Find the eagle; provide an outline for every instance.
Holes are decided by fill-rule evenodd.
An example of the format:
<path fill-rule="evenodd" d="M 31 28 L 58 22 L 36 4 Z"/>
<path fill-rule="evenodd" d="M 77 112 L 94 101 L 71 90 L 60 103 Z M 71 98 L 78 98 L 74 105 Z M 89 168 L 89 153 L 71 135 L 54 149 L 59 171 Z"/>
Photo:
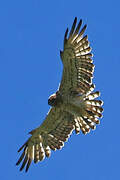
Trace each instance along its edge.
<path fill-rule="evenodd" d="M 64 37 L 64 44 L 63 51 L 60 51 L 60 55 L 62 62 L 63 66 L 63 70 L 61 82 L 57 91 L 52 95 L 48 98 L 48 103 L 51 107 L 45 119 L 41 125 L 35 129 L 30 132 L 30 137 L 22 146 L 18 151 L 19 153 L 22 149 L 22 153 L 16 164 L 17 165 L 21 164 L 20 170 L 21 172 L 25 166 L 25 171 L 27 172 L 29 168 L 32 161 L 35 163 L 44 160 L 45 157 L 50 157 L 51 153 L 51 150 L 55 151 L 60 149 L 64 146 L 64 142 L 66 142 L 74 130 L 76 134 L 80 134 L 80 130 L 83 134 L 89 133 L 91 129 L 95 130 L 97 124 L 101 123 L 100 122 L 99 118 L 101 118 L 103 110 L 102 106 L 104 101 L 99 100 L 100 92 L 98 91 L 94 92 L 95 86 L 92 82 L 94 69 L 94 65 L 92 59 L 93 55 L 91 52 L 91 48 L 88 40 L 88 36 L 84 34 L 87 26 L 85 24 L 81 29 L 82 21 L 81 19 L 77 25 L 77 17 L 75 17 L 72 27 L 69 33 L 67 27 Z"/>

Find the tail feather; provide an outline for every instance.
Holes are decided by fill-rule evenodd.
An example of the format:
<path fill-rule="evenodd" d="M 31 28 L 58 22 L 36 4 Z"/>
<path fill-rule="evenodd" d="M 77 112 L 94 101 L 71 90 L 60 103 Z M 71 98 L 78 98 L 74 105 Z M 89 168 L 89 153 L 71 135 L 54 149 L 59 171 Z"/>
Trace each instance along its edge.
<path fill-rule="evenodd" d="M 99 100 L 96 100 L 96 98 L 100 96 L 100 92 L 98 91 L 91 93 L 87 95 L 84 99 L 84 110 L 82 116 L 78 117 L 80 116 L 75 117 L 75 131 L 77 135 L 80 131 L 81 128 L 81 131 L 85 134 L 89 133 L 90 131 L 90 129 L 95 130 L 96 128 L 96 124 L 100 124 L 100 120 L 97 118 L 102 118 L 102 114 L 103 110 L 102 105 L 103 105 L 103 101 Z"/>
<path fill-rule="evenodd" d="M 87 95 L 86 99 L 91 100 L 93 100 L 100 96 L 100 92 L 98 91 L 88 94 L 88 97 Z"/>
<path fill-rule="evenodd" d="M 88 124 L 84 121 L 82 117 L 78 117 L 74 120 L 76 121 L 75 128 L 76 135 L 77 134 L 79 134 L 80 130 L 80 128 L 84 135 L 85 134 L 87 133 L 90 132 L 90 126 L 88 126 Z"/>

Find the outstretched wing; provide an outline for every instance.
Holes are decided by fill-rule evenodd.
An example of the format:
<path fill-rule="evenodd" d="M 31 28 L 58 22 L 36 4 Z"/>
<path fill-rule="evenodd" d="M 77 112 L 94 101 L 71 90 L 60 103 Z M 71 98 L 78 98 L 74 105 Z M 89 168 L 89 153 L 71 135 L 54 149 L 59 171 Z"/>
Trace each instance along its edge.
<path fill-rule="evenodd" d="M 60 93 L 65 97 L 70 94 L 72 100 L 71 101 L 71 105 L 70 103 L 72 113 L 74 113 L 74 118 L 75 133 L 79 133 L 81 129 L 84 134 L 90 132 L 90 129 L 95 129 L 95 125 L 100 123 L 99 122 L 98 118 L 102 117 L 102 113 L 103 109 L 101 106 L 102 106 L 103 102 L 95 99 L 100 96 L 99 92 L 90 93 L 94 90 L 95 87 L 92 83 L 93 74 L 94 70 L 94 65 L 92 60 L 91 47 L 90 47 L 87 35 L 83 36 L 86 29 L 86 25 L 84 25 L 82 29 L 81 27 L 82 23 L 82 20 L 79 21 L 77 26 L 76 27 L 77 22 L 77 18 L 75 18 L 71 29 L 68 36 L 68 27 L 65 33 L 64 40 L 64 47 L 63 52 L 61 51 L 60 53 L 63 64 L 63 71 L 62 78 L 59 89 Z M 76 95 L 76 102 L 74 102 L 73 96 L 74 98 Z M 72 106 L 74 103 L 74 110 Z M 84 110 L 80 112 L 81 109 Z M 70 102 L 70 97 L 69 100 Z M 77 111 L 78 108 L 78 113 Z"/>
<path fill-rule="evenodd" d="M 73 116 L 63 110 L 64 109 L 60 106 L 61 107 L 55 107 L 51 108 L 46 118 L 42 124 L 42 125 L 29 133 L 32 135 L 27 141 L 18 151 L 19 153 L 23 148 L 23 151 L 19 159 L 16 164 L 17 165 L 19 165 L 23 159 L 23 161 L 20 170 L 21 171 L 25 166 L 26 164 L 26 172 L 27 172 L 32 161 L 33 159 L 35 164 L 36 163 L 39 161 L 41 161 L 46 157 L 50 157 L 51 152 L 51 148 L 53 150 L 60 149 L 63 147 L 64 143 L 68 139 L 74 128 L 74 126 L 72 122 L 73 120 Z"/>
<path fill-rule="evenodd" d="M 93 74 L 94 68 L 91 57 L 92 57 L 91 50 L 88 39 L 87 35 L 85 36 L 83 36 L 84 32 L 86 28 L 86 25 L 80 30 L 82 24 L 82 20 L 80 20 L 76 28 L 77 18 L 75 18 L 70 32 L 68 37 L 67 39 L 68 31 L 68 27 L 67 29 L 64 38 L 64 50 L 60 52 L 62 61 L 63 63 L 63 73 L 61 83 L 59 89 L 62 94 L 65 93 L 65 94 L 68 93 L 69 90 L 76 91 L 82 94 L 84 94 L 90 91 L 94 88 L 94 85 L 92 83 Z"/>

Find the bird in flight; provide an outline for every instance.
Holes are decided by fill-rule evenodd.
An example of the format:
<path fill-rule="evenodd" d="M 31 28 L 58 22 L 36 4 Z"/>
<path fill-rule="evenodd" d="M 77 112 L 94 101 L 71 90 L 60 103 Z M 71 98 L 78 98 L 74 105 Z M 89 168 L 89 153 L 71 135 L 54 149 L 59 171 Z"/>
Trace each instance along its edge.
<path fill-rule="evenodd" d="M 71 30 L 68 35 L 68 27 L 64 36 L 64 46 L 63 51 L 60 51 L 60 55 L 62 62 L 63 66 L 63 70 L 62 79 L 59 87 L 56 93 L 50 96 L 48 100 L 48 103 L 51 107 L 44 121 L 39 127 L 35 129 L 30 132 L 31 136 L 23 145 L 18 151 L 19 152 L 23 150 L 21 155 L 19 159 L 16 164 L 17 166 L 22 162 L 20 169 L 20 172 L 25 166 L 25 171 L 27 172 L 29 168 L 32 161 L 35 163 L 41 161 L 46 157 L 50 157 L 51 154 L 51 150 L 61 149 L 64 145 L 64 144 L 68 139 L 73 131 L 75 130 L 76 134 L 79 134 L 80 130 L 84 134 L 90 133 L 90 129 L 94 130 L 96 128 L 96 124 L 100 123 L 99 117 L 101 119 L 103 108 L 102 109 L 103 101 L 97 99 L 100 95 L 100 91 L 93 92 L 96 86 L 92 82 L 93 74 L 94 70 L 94 66 L 92 58 L 91 48 L 88 40 L 88 36 L 84 34 L 86 28 L 86 24 L 81 29 L 82 21 L 81 19 L 77 25 L 77 18 L 75 17 Z"/>

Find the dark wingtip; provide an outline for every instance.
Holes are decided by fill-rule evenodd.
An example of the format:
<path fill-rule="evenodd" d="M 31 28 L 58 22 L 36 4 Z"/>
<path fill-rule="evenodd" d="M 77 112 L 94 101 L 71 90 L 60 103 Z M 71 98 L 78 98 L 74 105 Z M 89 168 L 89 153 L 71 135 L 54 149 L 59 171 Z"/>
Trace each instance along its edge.
<path fill-rule="evenodd" d="M 76 35 L 78 33 L 82 24 L 82 20 L 81 18 L 77 26 L 75 33 Z"/>
<path fill-rule="evenodd" d="M 18 152 L 19 152 L 26 146 L 28 141 L 27 141 L 19 148 Z"/>
<path fill-rule="evenodd" d="M 87 24 L 85 24 L 84 27 L 85 30 L 87 28 Z"/>
<path fill-rule="evenodd" d="M 16 164 L 17 165 L 19 165 L 23 159 L 25 154 L 25 151 L 23 151 L 22 155 L 21 155 Z"/>
<path fill-rule="evenodd" d="M 26 167 L 25 172 L 27 173 L 29 168 L 32 161 L 32 159 L 29 159 Z"/>
<path fill-rule="evenodd" d="M 28 159 L 27 155 L 26 155 L 23 162 L 21 167 L 20 170 L 21 171 L 22 171 L 26 164 L 28 160 Z"/>
<path fill-rule="evenodd" d="M 79 22 L 83 23 L 82 22 L 82 20 L 81 18 Z"/>
<path fill-rule="evenodd" d="M 76 16 L 72 25 L 71 30 L 69 34 L 69 38 L 68 39 L 73 36 L 74 31 L 76 26 L 77 21 L 77 17 Z"/>
<path fill-rule="evenodd" d="M 23 149 L 24 145 L 22 146 L 21 146 L 17 152 L 19 152 Z"/>
<path fill-rule="evenodd" d="M 20 171 L 24 170 L 22 169 L 24 168 L 20 168 Z"/>
<path fill-rule="evenodd" d="M 68 28 L 67 27 L 64 38 L 65 40 L 67 37 L 68 32 Z"/>
<path fill-rule="evenodd" d="M 18 162 L 14 165 L 18 166 L 19 165 Z"/>
<path fill-rule="evenodd" d="M 75 17 L 74 21 L 77 22 L 77 17 Z"/>
<path fill-rule="evenodd" d="M 79 24 L 80 27 L 82 24 L 82 19 L 80 19 Z"/>
<path fill-rule="evenodd" d="M 26 167 L 25 172 L 26 174 L 28 171 L 29 167 Z"/>

